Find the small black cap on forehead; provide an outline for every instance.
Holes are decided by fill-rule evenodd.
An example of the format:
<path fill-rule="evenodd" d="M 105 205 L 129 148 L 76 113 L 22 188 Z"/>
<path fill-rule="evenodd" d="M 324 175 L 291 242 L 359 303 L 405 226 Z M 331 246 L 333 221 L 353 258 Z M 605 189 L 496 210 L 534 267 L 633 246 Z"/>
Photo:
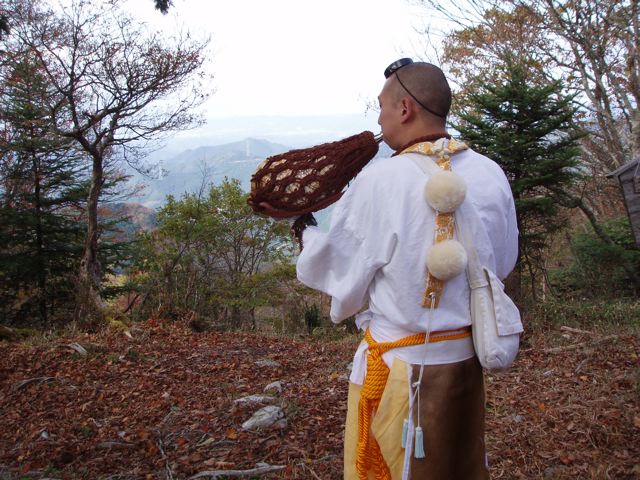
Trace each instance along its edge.
<path fill-rule="evenodd" d="M 384 76 L 388 79 L 391 75 L 401 68 L 414 62 L 411 58 L 402 58 L 390 64 L 384 71 Z"/>

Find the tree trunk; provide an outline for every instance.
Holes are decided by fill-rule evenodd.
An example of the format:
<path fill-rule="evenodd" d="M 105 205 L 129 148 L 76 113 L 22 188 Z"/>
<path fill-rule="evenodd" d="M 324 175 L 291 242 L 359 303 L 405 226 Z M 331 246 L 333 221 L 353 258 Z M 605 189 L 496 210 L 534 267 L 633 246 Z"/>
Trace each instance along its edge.
<path fill-rule="evenodd" d="M 98 214 L 98 201 L 104 181 L 102 160 L 94 157 L 93 163 L 91 184 L 88 197 L 87 208 L 87 232 L 80 267 L 78 282 L 78 295 L 76 313 L 76 319 L 80 324 L 90 328 L 95 328 L 103 319 L 103 312 L 105 305 L 101 296 L 101 267 L 98 257 L 98 241 L 99 237 Z"/>
<path fill-rule="evenodd" d="M 257 327 L 256 318 L 255 307 L 252 307 L 250 311 L 251 325 L 251 329 L 252 331 L 256 331 Z"/>
<path fill-rule="evenodd" d="M 522 264 L 518 263 L 512 272 L 503 280 L 505 287 L 505 291 L 509 296 L 517 305 L 521 306 L 523 303 L 522 280 L 522 273 L 521 271 L 523 267 Z"/>
<path fill-rule="evenodd" d="M 242 327 L 242 320 L 241 311 L 239 307 L 235 305 L 231 307 L 230 316 L 231 328 L 234 330 L 240 330 Z"/>
<path fill-rule="evenodd" d="M 34 178 L 34 206 L 35 212 L 36 244 L 38 287 L 38 301 L 41 320 L 45 326 L 47 323 L 47 299 L 46 293 L 47 275 L 46 266 L 44 260 L 44 246 L 42 220 L 41 186 L 40 181 L 41 174 L 39 166 L 39 162 L 36 156 L 32 153 L 32 166 Z"/>
<path fill-rule="evenodd" d="M 634 160 L 640 158 L 640 109 L 636 109 L 633 113 L 631 119 L 631 124 L 632 130 L 631 134 L 632 140 L 632 159 Z"/>
<path fill-rule="evenodd" d="M 518 236 L 518 252 L 516 262 L 513 270 L 505 279 L 501 279 L 504 283 L 506 292 L 516 304 L 521 305 L 523 301 L 522 274 L 524 268 L 523 263 L 523 244 L 522 237 Z M 516 221 L 519 228 L 522 228 L 522 219 L 519 211 L 516 211 Z M 518 201 L 519 197 L 518 194 L 514 194 L 514 201 Z"/>

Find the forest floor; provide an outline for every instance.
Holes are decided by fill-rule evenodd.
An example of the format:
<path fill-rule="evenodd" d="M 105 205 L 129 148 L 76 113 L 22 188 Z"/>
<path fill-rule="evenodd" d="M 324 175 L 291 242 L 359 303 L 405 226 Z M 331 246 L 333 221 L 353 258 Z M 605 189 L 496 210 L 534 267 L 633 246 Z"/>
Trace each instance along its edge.
<path fill-rule="evenodd" d="M 343 426 L 346 410 L 347 372 L 357 340 L 353 337 L 335 342 L 313 337 L 290 338 L 241 333 L 196 333 L 182 325 L 150 321 L 134 326 L 130 337 L 115 329 L 99 334 L 60 338 L 48 342 L 0 343 L 0 479 L 98 479 L 125 480 L 214 478 L 212 472 L 258 469 L 242 478 L 281 479 L 341 479 Z M 486 375 L 488 456 L 493 479 L 640 479 L 640 341 L 637 335 L 626 333 L 614 335 L 565 329 L 524 336 L 519 357 L 510 372 Z M 287 427 L 255 433 L 240 428 L 254 411 L 238 407 L 233 400 L 260 392 L 273 381 L 281 381 L 282 389 L 277 401 L 287 416 Z M 217 478 L 239 478 L 235 473 Z"/>

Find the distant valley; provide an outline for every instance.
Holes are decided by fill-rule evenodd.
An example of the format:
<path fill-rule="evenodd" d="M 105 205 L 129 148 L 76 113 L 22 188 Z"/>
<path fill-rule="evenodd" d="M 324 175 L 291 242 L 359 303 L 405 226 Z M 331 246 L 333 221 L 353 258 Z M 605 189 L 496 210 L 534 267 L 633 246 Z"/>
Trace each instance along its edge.
<path fill-rule="evenodd" d="M 225 177 L 239 179 L 244 190 L 249 191 L 250 179 L 258 164 L 267 157 L 290 150 L 288 146 L 260 139 L 248 138 L 241 141 L 211 146 L 203 146 L 193 149 L 186 150 L 176 155 L 159 162 L 156 171 L 157 178 L 144 178 L 138 175 L 134 176 L 136 182 L 146 184 L 143 194 L 131 200 L 149 207 L 157 207 L 163 204 L 168 194 L 178 198 L 187 193 L 198 193 L 202 187 L 208 191 L 208 185 L 221 183 Z"/>
<path fill-rule="evenodd" d="M 248 191 L 250 187 L 250 179 L 257 166 L 267 157 L 291 150 L 292 147 L 262 139 L 248 138 L 241 141 L 211 146 L 202 146 L 197 148 L 186 150 L 172 157 L 162 160 L 158 163 L 157 178 L 144 178 L 138 175 L 134 176 L 135 182 L 146 184 L 143 194 L 130 200 L 148 207 L 157 208 L 163 204 L 168 194 L 178 198 L 187 193 L 198 193 L 203 186 L 208 191 L 208 185 L 221 183 L 225 177 L 238 179 L 241 183 L 243 190 Z M 391 154 L 389 149 L 384 143 L 380 145 L 378 156 Z"/>

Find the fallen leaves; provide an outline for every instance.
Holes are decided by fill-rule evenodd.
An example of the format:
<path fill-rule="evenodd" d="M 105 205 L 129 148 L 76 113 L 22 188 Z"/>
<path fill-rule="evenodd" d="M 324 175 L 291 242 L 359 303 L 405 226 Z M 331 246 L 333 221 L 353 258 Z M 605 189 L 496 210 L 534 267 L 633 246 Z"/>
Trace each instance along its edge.
<path fill-rule="evenodd" d="M 339 478 L 341 442 L 334 440 L 335 432 L 341 432 L 343 418 L 342 401 L 346 396 L 346 383 L 338 385 L 328 377 L 336 368 L 344 370 L 352 354 L 350 344 L 327 345 L 323 353 L 318 343 L 240 333 L 217 333 L 195 334 L 179 325 L 156 322 L 138 325 L 131 341 L 123 343 L 118 333 L 67 338 L 57 344 L 34 346 L 0 343 L 0 470 L 36 474 L 48 468 L 56 468 L 64 478 L 96 478 L 103 475 L 126 475 L 159 478 L 185 478 L 212 467 L 218 470 L 247 470 L 261 462 L 288 465 L 301 462 L 300 445 L 312 455 L 326 456 L 329 451 L 333 460 L 321 462 L 315 469 L 323 478 Z M 290 415 L 288 429 L 282 432 L 248 433 L 239 428 L 252 412 L 233 412 L 234 400 L 261 392 L 266 386 L 280 380 L 281 402 Z M 340 391 L 331 397 L 331 405 L 327 405 L 322 391 Z M 319 411 L 325 411 L 329 416 L 326 422 L 317 421 Z M 289 439 L 288 432 L 304 432 Z M 316 418 L 307 421 L 307 412 Z"/>
<path fill-rule="evenodd" d="M 334 479 L 342 477 L 343 424 L 346 412 L 347 368 L 358 340 L 337 342 L 306 341 L 241 333 L 194 333 L 176 324 L 165 324 L 156 320 L 137 325 L 131 339 L 123 343 L 121 332 L 65 339 L 54 345 L 0 344 L 0 471 L 39 479 L 47 469 L 56 469 L 58 478 L 132 477 L 189 479 L 205 471 L 243 472 L 262 468 L 261 478 Z M 555 344 L 547 338 L 529 338 L 512 371 L 487 377 L 487 446 L 494 478 L 629 478 L 638 478 L 640 414 L 638 355 L 640 344 L 637 337 L 620 335 L 615 340 L 547 353 Z M 247 432 L 240 428 L 253 412 L 237 407 L 233 401 L 262 392 L 266 385 L 281 381 L 278 397 L 289 424 L 284 431 Z M 563 335 L 594 335 L 564 330 Z"/>
<path fill-rule="evenodd" d="M 580 343 L 581 348 L 559 349 L 548 345 L 557 344 L 558 332 L 553 332 L 543 337 L 526 339 L 531 347 L 521 353 L 513 369 L 506 375 L 488 375 L 487 399 L 495 407 L 487 417 L 487 440 L 492 471 L 504 472 L 503 478 L 578 478 L 598 480 L 604 478 L 636 479 L 634 458 L 640 458 L 640 444 L 637 440 L 637 427 L 633 425 L 640 409 L 640 380 L 637 363 L 628 362 L 633 352 L 639 351 L 640 343 L 636 335 L 618 335 L 615 342 L 582 342 L 572 337 L 567 340 L 573 344 Z M 510 425 L 504 420 L 511 415 L 520 416 L 521 420 Z M 600 338 L 591 332 L 589 339 Z M 577 330 L 576 334 L 588 334 Z M 628 458 L 620 452 L 628 452 Z"/>

